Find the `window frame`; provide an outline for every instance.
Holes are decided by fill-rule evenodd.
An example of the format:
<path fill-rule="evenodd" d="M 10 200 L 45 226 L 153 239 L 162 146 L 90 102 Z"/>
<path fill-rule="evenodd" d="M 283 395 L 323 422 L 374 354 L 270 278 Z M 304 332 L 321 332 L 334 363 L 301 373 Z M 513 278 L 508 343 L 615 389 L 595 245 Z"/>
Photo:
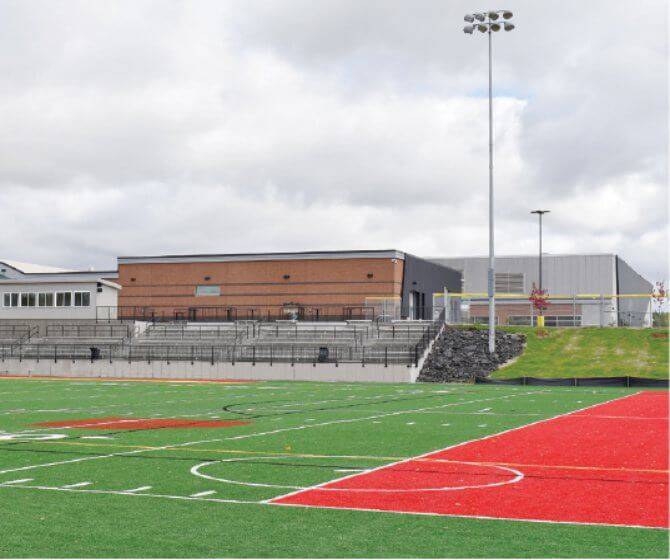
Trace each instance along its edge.
<path fill-rule="evenodd" d="M 55 299 L 54 296 L 54 292 L 39 292 L 38 294 L 37 307 L 44 308 L 54 307 L 54 303 Z M 49 296 L 51 300 L 51 303 L 48 303 Z M 44 299 L 44 303 L 40 303 L 42 299 Z"/>
<path fill-rule="evenodd" d="M 90 296 L 91 292 L 87 291 L 79 290 L 81 291 L 74 291 L 72 299 L 72 307 L 91 307 L 90 300 L 91 300 Z M 87 296 L 87 303 L 84 303 L 85 296 Z M 77 301 L 79 295 L 80 302 L 78 305 Z"/>
<path fill-rule="evenodd" d="M 55 301 L 55 307 L 72 307 L 72 300 L 73 300 L 71 291 L 55 291 L 56 296 Z M 63 296 L 62 300 L 68 300 L 68 304 L 59 304 L 58 302 L 59 296 Z"/>

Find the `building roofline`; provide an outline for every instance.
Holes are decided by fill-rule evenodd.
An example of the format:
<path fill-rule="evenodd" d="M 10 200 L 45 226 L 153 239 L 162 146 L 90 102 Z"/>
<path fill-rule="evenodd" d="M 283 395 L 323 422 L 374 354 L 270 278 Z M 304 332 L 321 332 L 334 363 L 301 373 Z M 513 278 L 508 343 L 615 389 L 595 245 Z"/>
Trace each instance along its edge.
<path fill-rule="evenodd" d="M 101 276 L 114 275 L 118 276 L 118 270 L 102 270 L 84 271 L 80 270 L 78 271 L 47 272 L 31 273 L 22 273 L 28 277 L 47 277 L 51 276 L 74 275 L 94 275 Z"/>
<path fill-rule="evenodd" d="M 116 258 L 119 264 L 127 264 L 147 262 L 163 263 L 168 262 L 225 262 L 267 260 L 307 260 L 361 258 L 392 258 L 404 260 L 405 253 L 394 249 L 384 250 L 359 250 L 325 251 L 281 252 L 257 253 L 206 254 L 198 254 L 139 256 L 120 256 Z"/>
<path fill-rule="evenodd" d="M 24 278 L 26 277 L 17 278 L 0 279 L 0 286 L 13 285 L 47 284 L 89 283 L 95 283 L 99 282 L 113 288 L 121 289 L 122 287 L 116 283 L 99 276 L 92 276 L 88 278 L 67 278 L 66 275 L 60 275 L 60 278 Z"/>
<path fill-rule="evenodd" d="M 617 253 L 548 253 L 542 252 L 542 258 L 561 257 L 617 257 Z M 471 255 L 469 256 L 437 256 L 426 257 L 427 260 L 468 259 L 489 259 L 488 255 Z M 503 254 L 505 255 L 497 254 L 496 253 L 495 258 L 537 258 L 540 256 L 536 253 L 534 254 Z"/>

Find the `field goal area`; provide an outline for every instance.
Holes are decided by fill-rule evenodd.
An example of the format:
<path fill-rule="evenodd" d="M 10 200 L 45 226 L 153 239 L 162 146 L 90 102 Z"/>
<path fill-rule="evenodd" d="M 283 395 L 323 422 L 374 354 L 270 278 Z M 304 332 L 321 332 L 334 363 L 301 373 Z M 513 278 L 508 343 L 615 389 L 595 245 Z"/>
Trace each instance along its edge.
<path fill-rule="evenodd" d="M 622 389 L 438 386 L 341 385 L 310 383 L 157 383 L 3 379 L 0 383 L 0 493 L 10 488 L 30 493 L 37 501 L 43 492 L 66 492 L 83 496 L 106 494 L 126 496 L 132 509 L 132 500 L 147 499 L 218 503 L 222 508 L 251 503 L 260 508 L 320 508 L 421 515 L 667 529 L 668 525 L 668 395 L 666 391 L 633 392 Z"/>

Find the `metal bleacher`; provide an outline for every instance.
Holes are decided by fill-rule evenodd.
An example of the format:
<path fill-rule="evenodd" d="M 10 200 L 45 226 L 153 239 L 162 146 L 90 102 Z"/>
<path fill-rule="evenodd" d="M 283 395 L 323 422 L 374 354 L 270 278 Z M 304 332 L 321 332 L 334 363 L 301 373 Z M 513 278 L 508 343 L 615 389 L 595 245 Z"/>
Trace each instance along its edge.
<path fill-rule="evenodd" d="M 138 361 L 167 360 L 225 362 L 245 361 L 256 362 L 332 362 L 416 363 L 423 350 L 437 333 L 437 324 L 427 321 L 400 321 L 388 323 L 377 323 L 369 321 L 331 322 L 278 321 L 271 322 L 239 321 L 223 323 L 200 323 L 182 322 L 151 324 L 143 323 L 86 324 L 76 325 L 58 324 L 48 325 L 44 336 L 25 337 L 25 332 L 17 329 L 15 334 L 23 334 L 23 338 L 8 345 L 0 343 L 0 359 L 12 358 L 27 359 L 95 359 Z"/>

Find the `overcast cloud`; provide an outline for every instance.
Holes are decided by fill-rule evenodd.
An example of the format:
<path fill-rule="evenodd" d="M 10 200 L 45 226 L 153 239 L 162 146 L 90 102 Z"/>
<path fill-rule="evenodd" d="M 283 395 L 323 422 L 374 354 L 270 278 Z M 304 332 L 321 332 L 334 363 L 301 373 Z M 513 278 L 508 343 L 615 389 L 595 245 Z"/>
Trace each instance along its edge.
<path fill-rule="evenodd" d="M 540 206 L 553 210 L 546 220 L 546 252 L 616 252 L 652 281 L 668 277 L 668 15 L 665 1 L 491 0 L 488 5 L 450 0 L 342 0 L 116 1 L 0 0 L 0 257 L 63 267 L 114 267 L 116 255 L 375 248 L 395 248 L 425 256 L 475 255 L 487 253 L 487 74 L 485 37 L 462 34 L 462 14 L 478 9 L 507 8 L 514 10 L 517 30 L 494 37 L 497 251 L 503 255 L 537 251 L 537 224 L 528 211 Z"/>

